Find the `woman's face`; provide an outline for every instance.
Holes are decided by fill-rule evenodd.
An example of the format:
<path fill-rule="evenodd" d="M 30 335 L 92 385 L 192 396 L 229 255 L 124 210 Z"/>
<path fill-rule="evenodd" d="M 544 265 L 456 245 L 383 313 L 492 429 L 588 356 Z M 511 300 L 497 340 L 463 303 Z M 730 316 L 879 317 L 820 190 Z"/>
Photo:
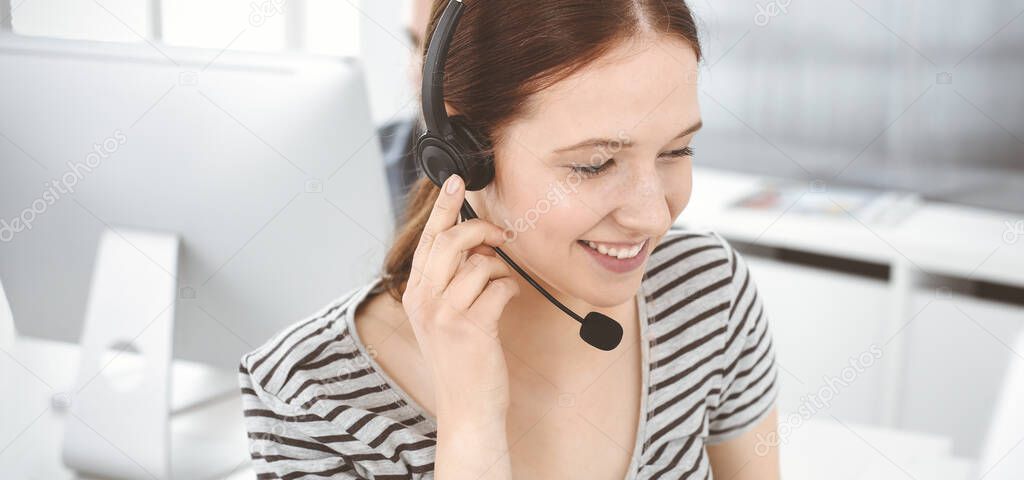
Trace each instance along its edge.
<path fill-rule="evenodd" d="M 647 257 L 690 200 L 692 169 L 688 148 L 701 121 L 697 95 L 697 56 L 684 40 L 661 36 L 628 40 L 596 62 L 530 98 L 528 113 L 500 130 L 495 141 L 495 181 L 483 190 L 469 193 L 469 199 L 481 216 L 503 228 L 510 243 L 504 249 L 547 286 L 599 308 L 620 305 L 635 295 L 643 276 Z"/>

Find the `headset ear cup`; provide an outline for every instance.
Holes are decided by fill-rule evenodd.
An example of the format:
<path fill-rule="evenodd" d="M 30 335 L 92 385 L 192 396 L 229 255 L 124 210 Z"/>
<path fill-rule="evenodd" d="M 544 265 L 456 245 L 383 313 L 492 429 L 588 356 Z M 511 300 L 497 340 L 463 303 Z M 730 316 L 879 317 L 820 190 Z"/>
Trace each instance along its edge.
<path fill-rule="evenodd" d="M 461 165 L 458 161 L 459 155 L 450 143 L 425 132 L 418 140 L 415 149 L 416 160 L 422 172 L 437 186 L 441 187 L 446 179 L 452 174 L 458 173 L 463 176 Z"/>
<path fill-rule="evenodd" d="M 495 172 L 491 143 L 482 136 L 477 135 L 475 131 L 464 122 L 463 118 L 457 116 L 452 118 L 451 124 L 456 138 L 460 145 L 460 158 L 465 176 L 467 190 L 476 191 L 484 188 L 493 180 Z"/>

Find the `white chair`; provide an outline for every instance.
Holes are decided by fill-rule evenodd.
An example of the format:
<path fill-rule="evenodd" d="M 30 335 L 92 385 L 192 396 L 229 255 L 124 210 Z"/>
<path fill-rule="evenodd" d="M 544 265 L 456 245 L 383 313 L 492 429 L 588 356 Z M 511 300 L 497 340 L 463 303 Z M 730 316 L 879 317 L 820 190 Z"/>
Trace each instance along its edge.
<path fill-rule="evenodd" d="M 1024 360 L 1011 353 L 1009 366 L 1002 388 L 979 460 L 978 467 L 974 477 L 989 480 L 1018 480 L 1024 477 L 1024 408 L 1020 407 L 1024 404 Z M 1017 354 L 1024 353 L 1024 331 L 1012 345 Z"/>
<path fill-rule="evenodd" d="M 3 288 L 2 281 L 0 281 L 0 347 L 8 351 L 12 347 L 16 336 L 16 331 L 10 306 Z"/>

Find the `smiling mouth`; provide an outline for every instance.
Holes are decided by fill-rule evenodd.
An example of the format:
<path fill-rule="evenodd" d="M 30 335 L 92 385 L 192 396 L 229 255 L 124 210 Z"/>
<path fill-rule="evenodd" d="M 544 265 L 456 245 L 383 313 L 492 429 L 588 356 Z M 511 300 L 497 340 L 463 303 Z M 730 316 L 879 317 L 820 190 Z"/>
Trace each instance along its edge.
<path fill-rule="evenodd" d="M 620 244 L 612 245 L 586 240 L 578 240 L 579 244 L 596 252 L 607 257 L 622 260 L 634 258 L 643 250 L 648 240 L 632 245 L 626 245 Z"/>

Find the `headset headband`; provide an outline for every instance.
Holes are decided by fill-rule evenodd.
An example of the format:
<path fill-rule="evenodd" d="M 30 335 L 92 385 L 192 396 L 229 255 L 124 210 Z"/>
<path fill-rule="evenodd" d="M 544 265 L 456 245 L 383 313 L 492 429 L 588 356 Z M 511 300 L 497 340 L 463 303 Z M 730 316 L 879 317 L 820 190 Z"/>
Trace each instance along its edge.
<path fill-rule="evenodd" d="M 462 15 L 464 6 L 462 0 L 450 0 L 439 20 L 430 40 L 423 69 L 422 98 L 422 109 L 427 131 L 447 141 L 452 141 L 454 136 L 450 121 L 445 108 L 443 87 L 446 61 L 449 47 L 457 25 Z"/>

